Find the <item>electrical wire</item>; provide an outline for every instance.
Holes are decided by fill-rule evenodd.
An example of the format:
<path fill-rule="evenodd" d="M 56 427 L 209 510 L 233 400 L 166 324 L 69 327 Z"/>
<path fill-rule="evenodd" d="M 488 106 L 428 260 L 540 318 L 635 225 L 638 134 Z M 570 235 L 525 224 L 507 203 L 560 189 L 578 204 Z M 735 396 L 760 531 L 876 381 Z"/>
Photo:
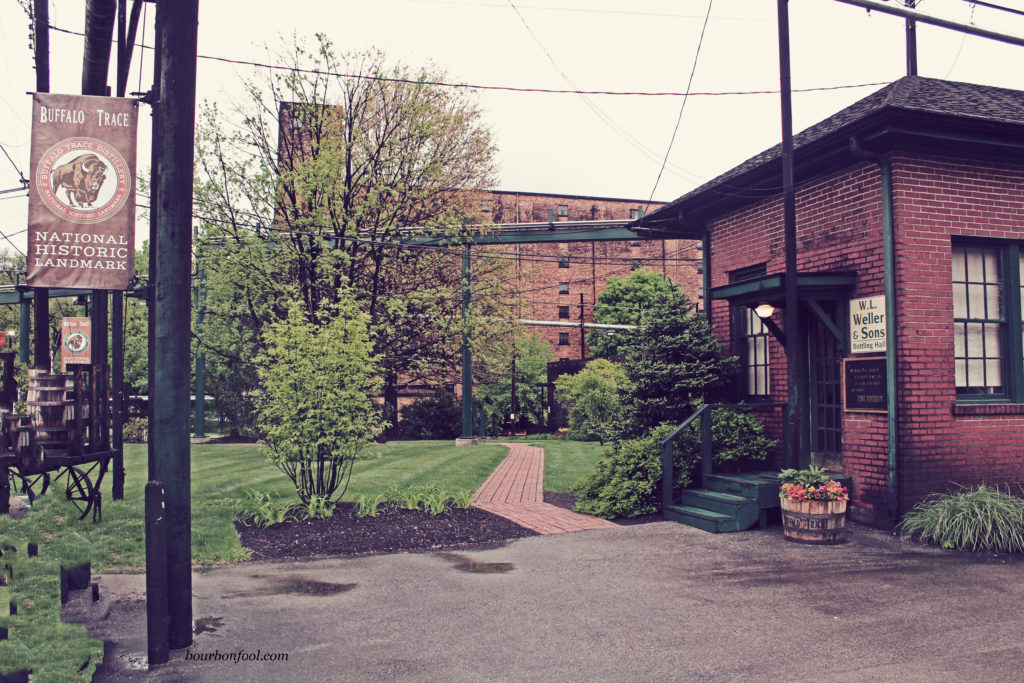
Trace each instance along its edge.
<path fill-rule="evenodd" d="M 655 182 L 650 194 L 648 202 L 652 201 L 665 169 L 679 129 L 689 95 L 684 95 L 673 131 Z M 692 65 L 686 89 L 687 94 L 691 89 L 693 81 L 711 12 L 714 0 L 708 0 L 708 4 Z M 640 223 L 642 225 L 642 215 Z"/>
<path fill-rule="evenodd" d="M 0 144 L 0 151 L 3 151 L 4 154 L 14 168 L 18 175 L 21 182 L 25 189 L 27 189 L 29 182 L 25 177 L 17 165 L 7 151 L 3 144 Z"/>
<path fill-rule="evenodd" d="M 778 95 L 780 90 L 747 90 L 682 92 L 670 91 L 638 91 L 563 89 L 476 84 L 367 75 L 311 69 L 209 55 L 198 54 L 197 58 L 206 60 L 253 67 L 343 78 L 379 82 L 443 87 L 459 89 L 569 95 L 595 95 L 652 97 Z M 805 88 L 793 88 L 792 93 L 821 92 L 882 86 L 887 85 L 888 81 Z M 50 25 L 51 29 L 62 33 L 79 36 L 84 36 L 82 32 L 74 31 Z M 150 45 L 137 44 L 142 49 L 153 50 Z"/>
<path fill-rule="evenodd" d="M 981 0 L 962 0 L 973 6 L 977 5 L 992 9 L 1003 11 L 1017 15 L 1024 16 L 1024 11 L 999 5 Z"/>

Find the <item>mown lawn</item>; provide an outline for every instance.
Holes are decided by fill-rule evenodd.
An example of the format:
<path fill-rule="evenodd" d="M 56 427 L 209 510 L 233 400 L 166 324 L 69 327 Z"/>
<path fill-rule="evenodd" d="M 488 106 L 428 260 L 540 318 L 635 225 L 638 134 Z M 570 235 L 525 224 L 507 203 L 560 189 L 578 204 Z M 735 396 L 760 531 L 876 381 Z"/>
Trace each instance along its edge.
<path fill-rule="evenodd" d="M 598 442 L 588 442 L 553 439 L 532 442 L 531 445 L 543 448 L 545 452 L 545 467 L 544 490 L 552 492 L 568 492 L 572 483 L 593 471 L 604 449 Z"/>

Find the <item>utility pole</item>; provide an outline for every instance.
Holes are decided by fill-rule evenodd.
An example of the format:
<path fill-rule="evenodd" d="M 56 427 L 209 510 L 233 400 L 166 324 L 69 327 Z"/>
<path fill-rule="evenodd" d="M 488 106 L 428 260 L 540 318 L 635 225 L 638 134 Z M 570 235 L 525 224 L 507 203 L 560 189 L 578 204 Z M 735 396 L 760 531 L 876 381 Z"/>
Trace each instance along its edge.
<path fill-rule="evenodd" d="M 807 436 L 803 423 L 803 399 L 805 371 L 804 346 L 800 328 L 799 301 L 797 286 L 797 238 L 794 168 L 794 144 L 793 140 L 788 15 L 788 0 L 777 0 L 778 18 L 781 110 L 782 128 L 782 172 L 785 266 L 784 289 L 784 322 L 786 337 L 787 383 L 787 398 L 788 408 L 785 421 L 785 430 L 788 435 L 784 457 L 784 467 L 795 468 L 802 466 L 801 457 Z"/>
<path fill-rule="evenodd" d="M 198 17 L 198 0 L 157 3 L 156 28 L 160 63 L 158 112 L 152 147 L 158 158 L 154 186 L 154 203 L 158 208 L 155 226 L 155 272 L 151 274 L 152 287 L 150 301 L 154 352 L 150 362 L 151 435 L 150 442 L 151 480 L 163 482 L 166 498 L 166 550 L 168 629 L 169 648 L 186 648 L 193 642 L 192 621 L 190 456 L 190 356 L 188 327 L 191 317 L 190 294 L 192 227 L 192 184 Z"/>
<path fill-rule="evenodd" d="M 916 32 L 916 21 L 911 18 L 906 18 L 906 49 L 907 71 L 907 76 L 916 76 L 918 72 L 917 59 Z M 914 10 L 917 0 L 905 0 L 905 6 L 909 9 Z"/>
<path fill-rule="evenodd" d="M 110 96 L 110 89 L 107 83 L 116 11 L 116 0 L 87 0 L 86 11 L 85 41 L 83 57 L 82 95 Z M 90 309 L 92 354 L 93 363 L 106 364 L 108 359 L 108 292 L 104 290 L 93 290 Z M 105 432 L 99 435 L 100 441 L 99 447 L 103 450 L 109 449 L 109 433 Z"/>
<path fill-rule="evenodd" d="M 33 314 L 34 348 L 33 367 L 44 372 L 50 372 L 49 319 L 49 290 L 45 288 L 35 288 L 33 294 Z M 42 93 L 50 92 L 49 73 L 48 0 L 34 0 L 33 10 L 34 14 L 34 37 L 36 80 L 36 91 Z"/>
<path fill-rule="evenodd" d="M 585 332 L 584 315 L 584 295 L 582 292 L 578 295 L 580 300 L 579 307 L 579 316 L 580 338 L 580 345 L 581 361 L 584 361 L 586 357 Z"/>

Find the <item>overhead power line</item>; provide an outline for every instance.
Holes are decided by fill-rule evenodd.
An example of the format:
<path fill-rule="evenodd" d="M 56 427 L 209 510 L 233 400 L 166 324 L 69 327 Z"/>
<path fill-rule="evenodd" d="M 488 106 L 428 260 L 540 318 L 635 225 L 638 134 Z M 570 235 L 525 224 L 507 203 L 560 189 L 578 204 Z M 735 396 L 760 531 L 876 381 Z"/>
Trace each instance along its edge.
<path fill-rule="evenodd" d="M 578 95 L 635 96 L 652 97 L 778 95 L 778 90 L 748 90 L 684 92 L 668 91 L 587 90 L 507 86 L 410 79 L 309 69 L 210 55 L 199 54 L 197 58 L 213 61 L 268 69 L 290 71 L 343 78 L 360 79 L 373 81 L 477 90 L 551 94 Z M 804 93 L 875 87 L 887 85 L 888 81 L 793 89 L 793 93 Z M 52 30 L 71 35 L 82 36 L 83 33 L 66 29 L 51 25 Z M 152 50 L 152 46 L 140 45 L 144 49 Z"/>
<path fill-rule="evenodd" d="M 668 164 L 670 155 L 679 129 L 696 70 L 713 4 L 713 0 L 708 0 L 708 5 L 695 53 L 687 85 L 686 94 L 682 100 L 675 125 L 655 182 L 649 197 L 649 203 L 652 201 L 665 169 Z"/>

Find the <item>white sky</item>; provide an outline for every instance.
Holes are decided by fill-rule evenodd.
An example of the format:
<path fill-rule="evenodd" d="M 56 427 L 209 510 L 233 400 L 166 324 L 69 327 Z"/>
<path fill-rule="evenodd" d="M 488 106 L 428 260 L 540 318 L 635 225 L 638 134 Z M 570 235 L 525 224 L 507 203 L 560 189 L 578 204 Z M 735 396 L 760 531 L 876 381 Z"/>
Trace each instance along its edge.
<path fill-rule="evenodd" d="M 299 0 L 200 1 L 199 54 L 266 62 L 265 44 L 278 45 L 281 34 L 326 32 L 340 50 L 380 47 L 390 59 L 416 67 L 431 63 L 446 71 L 451 82 L 533 88 L 685 92 L 707 4 L 705 0 L 514 0 L 529 30 L 507 0 L 342 0 L 330 3 Z M 670 200 L 780 141 L 779 95 L 691 96 L 687 102 L 667 168 L 656 190 L 655 182 L 677 118 L 682 97 L 590 96 L 587 101 L 578 95 L 480 91 L 479 98 L 499 149 L 500 189 L 644 199 Z M 790 0 L 793 88 L 817 88 L 891 81 L 905 74 L 903 19 L 827 0 Z M 776 3 L 769 0 L 715 0 L 692 86 L 694 92 L 778 90 Z M 31 91 L 35 85 L 27 17 L 17 0 L 0 0 L 0 143 L 23 174 L 29 177 Z M 926 76 L 1024 89 L 1024 49 L 929 26 L 918 25 L 919 73 Z M 922 12 L 1024 37 L 1024 17 L 975 6 L 964 0 L 918 0 Z M 81 88 L 82 37 L 51 31 L 51 92 L 77 93 Z M 794 126 L 798 132 L 881 86 L 794 94 Z M 218 102 L 228 112 L 240 77 L 252 75 L 249 68 L 199 58 L 198 99 Z M 0 230 L 24 250 L 27 206 L 26 192 L 0 194 Z M 51 0 L 50 21 L 58 27 L 81 32 L 84 24 L 83 0 Z M 136 50 L 129 90 L 148 90 L 152 72 L 151 52 Z M 139 171 L 148 172 L 150 130 L 147 108 L 143 105 L 139 143 Z M 16 169 L 0 152 L 0 191 L 20 186 Z M 154 7 L 147 4 L 145 43 L 152 43 Z M 1024 0 L 1001 0 L 998 4 L 1024 10 Z M 148 237 L 148 226 L 140 219 L 136 242 Z"/>

